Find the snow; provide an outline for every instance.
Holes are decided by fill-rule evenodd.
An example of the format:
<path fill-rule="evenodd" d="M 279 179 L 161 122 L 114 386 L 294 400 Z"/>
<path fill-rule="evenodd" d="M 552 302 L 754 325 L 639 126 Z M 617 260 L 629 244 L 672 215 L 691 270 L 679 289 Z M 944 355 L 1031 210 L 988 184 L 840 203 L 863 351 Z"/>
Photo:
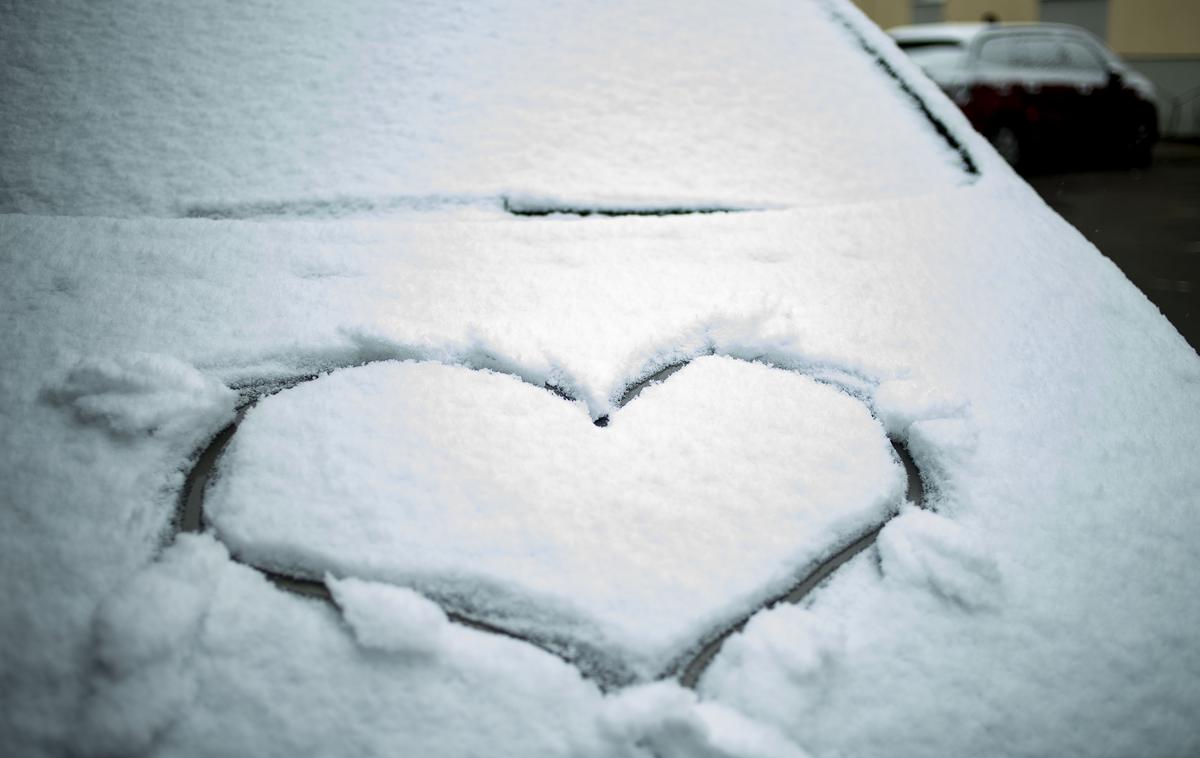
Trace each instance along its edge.
<path fill-rule="evenodd" d="M 447 616 L 439 606 L 408 588 L 376 583 L 350 578 L 339 580 L 327 575 L 325 582 L 338 606 L 342 609 L 343 617 L 351 627 L 359 644 L 364 647 L 394 652 L 405 652 L 417 655 L 435 655 L 442 650 L 442 637 L 449 633 Z"/>
<path fill-rule="evenodd" d="M 60 385 L 48 387 L 45 396 L 50 403 L 69 407 L 81 421 L 94 423 L 118 434 L 152 433 L 167 425 L 188 426 L 210 426 L 232 420 L 236 394 L 221 383 L 199 372 L 195 368 L 168 355 L 134 353 L 129 355 L 84 357 L 71 370 Z"/>
<path fill-rule="evenodd" d="M 83 704 L 83 724 L 73 735 L 73 751 L 83 755 L 131 755 L 152 748 L 157 755 L 384 755 L 398 750 L 417 755 L 619 755 L 632 748 L 600 735 L 596 716 L 604 706 L 600 694 L 565 663 L 522 643 L 445 623 L 437 655 L 413 655 L 411 650 L 361 643 L 363 629 L 371 636 L 384 631 L 357 617 L 354 636 L 348 633 L 334 608 L 277 591 L 253 570 L 231 563 L 224 548 L 207 536 L 183 536 L 155 562 L 114 592 L 98 611 L 98 627 L 117 644 L 98 646 L 99 671 Z M 400 590 L 350 583 L 338 585 L 354 614 L 383 613 L 412 622 L 423 610 Z M 382 599 L 388 610 L 367 611 L 360 603 Z"/>
<path fill-rule="evenodd" d="M 186 535 L 111 595 L 97 611 L 97 655 L 101 671 L 82 707 L 83 719 L 72 746 L 78 755 L 128 755 L 152 748 L 158 755 L 293 755 L 300 751 L 326 755 L 385 755 L 396 747 L 420 755 L 699 756 L 711 758 L 803 758 L 804 754 L 779 734 L 723 706 L 698 702 L 696 694 L 671 683 L 657 683 L 605 698 L 568 665 L 525 644 L 447 622 L 435 605 L 406 589 L 349 579 L 329 582 L 354 635 L 348 636 L 331 607 L 276 591 L 256 572 L 230 562 L 224 548 L 210 537 Z"/>
<path fill-rule="evenodd" d="M 47 388 L 62 388 L 83 351 L 115 356 L 164 351 L 229 383 L 390 358 L 473 364 L 472 376 L 502 380 L 569 416 L 571 427 L 607 435 L 640 407 L 651 410 L 652 390 L 612 412 L 623 388 L 661 365 L 706 352 L 772 361 L 784 378 L 824 372 L 857 389 L 888 431 L 907 439 L 944 519 L 957 523 L 970 538 L 903 531 L 881 579 L 870 556 L 836 574 L 810 610 L 843 641 L 796 642 L 795 655 L 817 661 L 807 675 L 778 681 L 756 665 L 733 669 L 741 688 L 705 678 L 701 703 L 716 701 L 815 755 L 833 753 L 1054 752 L 1186 752 L 1194 742 L 1196 651 L 1189 631 L 1200 618 L 1188 590 L 1196 544 L 1188 528 L 1194 506 L 1198 359 L 1138 292 L 1025 190 L 1005 184 L 1000 177 L 958 193 L 888 205 L 665 219 L 481 219 L 305 224 L 5 217 L 4 309 L 22 325 L 5 339 L 13 370 L 4 377 L 5 594 L 3 656 L 22 701 L 6 709 L 6 739 L 21 740 L 13 754 L 52 750 L 72 734 L 76 699 L 95 684 L 92 612 L 130 573 L 151 559 L 173 511 L 188 459 L 221 422 L 125 438 L 42 398 Z M 357 649 L 356 633 L 317 603 L 293 600 L 262 583 L 252 598 L 228 597 L 246 655 L 272 655 L 286 674 L 262 680 L 226 709 L 220 695 L 246 676 L 227 648 L 203 648 L 198 659 L 225 672 L 197 680 L 198 697 L 183 711 L 196 731 L 179 745 L 228 744 L 230 752 L 254 752 L 269 733 L 285 741 L 318 728 L 286 717 L 286 698 L 324 698 L 295 683 L 311 654 L 275 652 L 288 628 L 314 613 Z M 334 373 L 263 402 L 252 415 L 307 389 L 332 402 L 321 386 L 395 363 Z M 382 733 L 447 729 L 452 722 L 413 706 L 413 718 Z M 278 627 L 248 611 L 276 596 L 299 609 Z M 359 692 L 358 667 L 341 677 L 312 673 L 313 690 Z M 582 409 L 536 386 L 552 376 L 587 401 Z M 51 282 L 79 267 L 91 250 L 97 262 L 64 293 Z M 227 733 L 212 725 L 267 710 L 271 730 L 245 721 Z M 338 725 L 365 736 L 377 722 L 344 716 Z M 973 611 L 939 597 L 937 587 L 970 598 Z M 478 372 L 484 365 L 518 372 L 526 382 Z M 97 705 L 96 730 L 117 728 Z M 174 686 L 164 674 L 137 692 Z M 947 215 L 971 221 L 950 227 L 932 222 Z M 345 424 L 366 424 L 362 412 L 345 414 Z M 611 412 L 609 429 L 587 422 Z M 518 720 L 538 724 L 533 704 Z M 668 392 L 683 371 L 654 389 Z M 966 694 L 930 699 L 932 690 Z"/>
<path fill-rule="evenodd" d="M 753 9 L 708 0 L 554 2 L 481 0 L 454 5 L 366 0 L 334 6 L 320 0 L 242 3 L 206 0 L 179 7 L 143 2 L 22 4 L 6 9 L 0 40 L 7 64 L 0 71 L 7 112 L 0 156 L 6 171 L 0 210 L 50 214 L 231 217 L 400 211 L 483 202 L 496 207 L 505 195 L 549 198 L 560 206 L 774 207 L 795 203 L 854 202 L 965 182 L 957 157 L 924 124 L 919 114 L 817 3 L 759 0 Z M 870 123 L 847 124 L 848 105 L 870 115 Z M 896 167 L 891 174 L 850 169 L 884 163 Z"/>
<path fill-rule="evenodd" d="M 909 507 L 881 531 L 876 546 L 883 575 L 894 581 L 905 582 L 929 591 L 947 602 L 971 610 L 1001 607 L 1003 603 L 1003 580 L 995 560 L 979 536 L 971 533 L 955 522 L 933 513 Z"/>
<path fill-rule="evenodd" d="M 739 756 L 761 758 L 805 758 L 806 754 L 770 728 L 765 728 L 735 711 L 716 704 L 699 702 L 694 692 L 682 688 L 673 682 L 657 682 L 629 688 L 606 703 L 600 717 L 601 730 L 614 741 L 644 745 L 655 755 L 664 758 L 733 758 Z"/>
<path fill-rule="evenodd" d="M 736 701 L 745 712 L 754 714 L 765 723 L 787 723 L 799 713 L 813 713 L 822 709 L 845 658 L 845 631 L 840 625 L 817 618 L 811 611 L 796 605 L 782 605 L 770 611 L 755 615 L 740 634 L 731 637 L 705 675 L 702 693 L 721 692 L 718 702 Z M 747 676 L 751 672 L 758 675 L 757 679 Z"/>
<path fill-rule="evenodd" d="M 527 4 L 387 8 L 364 0 L 335 10 L 325 4 L 22 4 L 2 11 L 0 151 L 0 348 L 0 755 L 122 754 L 725 755 L 1191 755 L 1200 752 L 1200 603 L 1195 599 L 1200 432 L 1200 358 L 1119 271 L 1021 184 L 928 81 L 847 3 L 778 3 L 720 8 L 547 5 L 534 19 Z M 724 471 L 776 493 L 797 475 L 786 453 L 826 442 L 845 459 L 845 418 L 904 440 L 919 465 L 933 513 L 903 507 L 870 549 L 843 566 L 802 605 L 762 611 L 726 643 L 694 695 L 664 681 L 603 693 L 576 668 L 532 644 L 455 624 L 389 575 L 405 555 L 351 551 L 310 563 L 313 578 L 329 575 L 337 605 L 287 594 L 228 554 L 225 529 L 189 538 L 171 532 L 187 470 L 231 415 L 234 397 L 321 372 L 332 373 L 259 402 L 221 464 L 226 486 L 273 466 L 321 494 L 333 486 L 297 461 L 356 474 L 341 481 L 373 508 L 367 483 L 394 486 L 393 470 L 356 467 L 411 433 L 463 443 L 422 449 L 422 461 L 477 452 L 478 482 L 422 471 L 420 482 L 486 493 L 489 478 L 533 475 L 496 457 L 541 456 L 579 467 L 584 458 L 630 469 L 622 489 L 586 469 L 526 482 L 556 493 L 647 496 L 686 484 L 708 503 L 699 475 L 655 482 L 649 455 L 688 452 L 721 489 Z M 769 565 L 737 595 L 721 582 L 696 597 L 722 619 L 763 599 L 778 559 L 751 549 L 713 560 L 690 548 L 745 527 L 772 546 L 794 538 L 748 518 L 707 525 L 678 517 L 649 558 L 695 556 L 675 572 L 686 583 Z M 747 212 L 647 218 L 515 217 L 502 212 L 501 195 L 571 204 L 764 208 Z M 843 15 L 963 143 L 981 170 L 971 179 L 887 76 L 824 10 Z M 611 598 L 571 617 L 625 636 L 611 657 L 635 661 L 654 644 Z M 234 465 L 237 454 L 292 408 L 293 435 Z M 692 359 L 690 366 L 618 409 L 625 389 L 659 369 Z M 543 570 L 562 604 L 609 591 L 602 574 L 581 589 Z M 583 535 L 561 565 L 612 556 L 605 572 L 629 568 Z M 698 606 L 684 607 L 670 644 L 710 627 Z M 514 575 L 501 598 L 555 611 Z M 389 395 L 390 382 L 424 373 L 426 395 Z M 285 511 L 261 538 L 309 530 Z M 668 575 L 651 571 L 632 587 L 653 599 Z M 267 555 L 302 555 L 296 544 L 249 540 Z M 673 447 L 633 446 L 638 435 L 669 437 Z M 484 555 L 502 555 L 505 544 L 475 535 Z M 311 422 L 337 449 L 294 431 Z M 760 460 L 729 448 L 750 440 Z M 432 512 L 422 527 L 449 528 Z"/>
<path fill-rule="evenodd" d="M 725 357 L 701 357 L 614 413 L 605 427 L 593 426 L 585 408 L 507 375 L 433 363 L 381 363 L 336 373 L 268 398 L 250 411 L 219 465 L 219 477 L 205 500 L 205 518 L 244 561 L 286 573 L 318 577 L 324 572 L 418 586 L 458 612 L 577 652 L 588 669 L 615 679 L 652 677 L 711 634 L 772 596 L 780 595 L 840 543 L 881 523 L 903 500 L 904 475 L 881 428 L 857 399 L 799 374 Z"/>

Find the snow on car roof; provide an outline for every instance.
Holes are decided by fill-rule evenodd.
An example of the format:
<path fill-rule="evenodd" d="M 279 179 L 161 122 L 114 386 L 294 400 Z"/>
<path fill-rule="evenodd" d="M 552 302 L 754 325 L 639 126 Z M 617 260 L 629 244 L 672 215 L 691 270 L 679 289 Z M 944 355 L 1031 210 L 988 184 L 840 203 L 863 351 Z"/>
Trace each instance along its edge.
<path fill-rule="evenodd" d="M 180 8 L 143 4 L 22 6 L 0 32 L 11 66 L 3 83 L 10 114 L 0 152 L 9 179 L 1 207 L 10 211 L 68 214 L 232 217 L 481 203 L 512 196 L 574 207 L 755 207 L 853 201 L 902 193 L 910 176 L 934 187 L 964 182 L 960 160 L 823 4 L 762 1 L 754 11 L 725 4 L 606 2 L 567 5 L 530 0 L 451 6 L 366 2 L 339 9 L 324 3 L 249 4 L 236 10 L 199 3 Z"/>
<path fill-rule="evenodd" d="M 932 40 L 962 43 L 966 43 L 982 31 L 993 25 L 982 23 L 972 23 L 956 22 L 952 23 L 924 24 L 899 26 L 888 29 L 887 33 L 899 42 Z"/>
<path fill-rule="evenodd" d="M 1049 22 L 1001 22 L 989 23 L 967 22 L 949 22 L 942 23 L 905 25 L 889 28 L 886 33 L 899 43 L 922 42 L 936 42 L 940 41 L 966 44 L 984 31 L 1061 30 L 1092 35 L 1087 30 L 1073 25 Z"/>
<path fill-rule="evenodd" d="M 772 3 L 713 12 L 732 31 L 725 41 L 694 6 L 599 7 L 566 42 L 508 46 L 558 29 L 572 11 L 556 4 L 522 16 L 492 3 L 416 8 L 412 36 L 397 8 L 364 1 L 343 11 L 324 5 L 21 5 L 7 11 L 2 74 L 19 107 L 4 109 L 0 282 L 5 371 L 0 373 L 0 671 L 0 741 L 10 754 L 291 755 L 1192 755 L 1200 744 L 1200 609 L 1195 601 L 1200 432 L 1200 358 L 1119 271 L 1013 174 L 929 81 L 848 3 Z M 585 193 L 582 166 L 530 162 L 511 132 L 503 165 L 529 180 L 507 212 L 481 165 L 456 160 L 447 146 L 486 145 L 490 123 L 612 146 Z M 448 127 L 414 134 L 373 130 L 399 113 L 387 78 L 349 75 L 381 65 L 394 38 L 399 58 L 423 60 L 414 80 L 447 82 L 451 102 L 418 98 L 418 119 Z M 687 647 L 688 668 L 604 681 L 582 662 L 592 647 L 635 664 L 645 641 L 662 653 Z M 599 70 L 604 94 L 523 99 L 521 83 L 556 81 L 556 62 L 570 75 Z M 734 134 L 729 167 L 720 162 L 719 142 L 668 145 L 675 114 L 713 117 L 685 134 Z M 678 215 L 523 215 L 553 208 L 643 210 L 686 199 Z M 713 207 L 757 192 L 785 207 L 741 213 Z M 661 53 L 688 66 L 653 70 L 644 89 L 629 70 Z M 893 449 L 907 452 L 922 487 L 901 489 Z M 494 65 L 479 67 L 457 35 L 467 25 Z M 791 581 L 804 604 L 765 607 Z M 644 173 L 659 189 L 598 184 Z M 723 93 L 740 106 L 727 112 L 691 97 Z M 216 218 L 177 218 L 194 199 Z M 681 51 L 680 41 L 706 39 L 718 47 Z M 196 138 L 230 132 L 229 150 Z M 206 506 L 190 526 L 181 500 Z"/>

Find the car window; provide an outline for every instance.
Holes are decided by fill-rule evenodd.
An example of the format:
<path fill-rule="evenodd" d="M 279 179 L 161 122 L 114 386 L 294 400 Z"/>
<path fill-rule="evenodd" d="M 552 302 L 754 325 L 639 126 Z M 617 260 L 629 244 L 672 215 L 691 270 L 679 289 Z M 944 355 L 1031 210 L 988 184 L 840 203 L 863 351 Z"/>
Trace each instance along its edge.
<path fill-rule="evenodd" d="M 979 56 L 981 62 L 992 65 L 1030 70 L 1048 70 L 1061 67 L 1063 63 L 1062 55 L 1056 40 L 1048 35 L 1023 34 L 1000 36 L 983 41 Z"/>
<path fill-rule="evenodd" d="M 984 41 L 980 47 L 979 58 L 980 62 L 987 64 L 1001 66 L 1007 66 L 1011 65 L 1016 56 L 1016 38 L 1010 35 L 990 38 Z"/>
<path fill-rule="evenodd" d="M 1107 66 L 1094 47 L 1084 40 L 1067 35 L 1055 35 L 1040 33 L 1023 33 L 997 36 L 983 41 L 978 56 L 981 65 L 1004 75 L 1048 81 L 1061 79 L 1075 81 L 1091 80 L 1106 75 Z"/>
<path fill-rule="evenodd" d="M 1017 38 L 1014 47 L 1014 58 L 1011 64 L 1023 69 L 1031 69 L 1047 71 L 1062 67 L 1063 61 L 1058 43 L 1051 37 L 1039 35 L 1028 35 Z"/>
<path fill-rule="evenodd" d="M 1078 40 L 1066 37 L 1062 42 L 1063 66 L 1074 71 L 1090 73 L 1106 73 L 1107 67 L 1098 54 L 1089 46 Z"/>
<path fill-rule="evenodd" d="M 936 68 L 940 69 L 958 66 L 964 60 L 965 50 L 961 43 L 954 41 L 942 41 L 907 41 L 900 44 L 901 48 L 908 54 L 911 59 L 924 69 Z"/>

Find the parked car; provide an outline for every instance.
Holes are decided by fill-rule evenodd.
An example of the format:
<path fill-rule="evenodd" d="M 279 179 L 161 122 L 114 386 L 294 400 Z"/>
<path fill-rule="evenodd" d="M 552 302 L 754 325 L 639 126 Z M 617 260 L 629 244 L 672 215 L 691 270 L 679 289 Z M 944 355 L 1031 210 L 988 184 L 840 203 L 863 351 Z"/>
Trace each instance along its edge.
<path fill-rule="evenodd" d="M 1148 165 L 1158 133 L 1156 96 L 1149 80 L 1126 65 L 1114 52 L 1085 30 L 1064 24 L 974 24 L 913 25 L 890 29 L 891 36 L 960 107 L 1010 164 L 1024 166 L 1040 159 L 1108 157 L 1133 165 Z"/>
<path fill-rule="evenodd" d="M 470 0 L 59 1 L 0 5 L 0 756 L 678 758 L 1200 755 L 1200 360 L 1152 303 L 1012 171 L 949 99 L 848 0 Z"/>

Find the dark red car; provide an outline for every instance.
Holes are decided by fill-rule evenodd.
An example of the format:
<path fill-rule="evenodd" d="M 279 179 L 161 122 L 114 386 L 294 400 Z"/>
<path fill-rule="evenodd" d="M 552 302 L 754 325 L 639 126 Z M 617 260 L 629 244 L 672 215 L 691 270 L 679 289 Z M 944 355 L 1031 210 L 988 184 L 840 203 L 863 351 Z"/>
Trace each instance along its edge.
<path fill-rule="evenodd" d="M 1079 28 L 1060 24 L 976 24 L 917 25 L 893 28 L 888 32 L 919 66 L 955 100 L 973 124 L 1013 166 L 1025 167 L 1037 161 L 1116 159 L 1126 165 L 1147 165 L 1158 134 L 1157 104 L 1153 86 L 1091 34 Z"/>

